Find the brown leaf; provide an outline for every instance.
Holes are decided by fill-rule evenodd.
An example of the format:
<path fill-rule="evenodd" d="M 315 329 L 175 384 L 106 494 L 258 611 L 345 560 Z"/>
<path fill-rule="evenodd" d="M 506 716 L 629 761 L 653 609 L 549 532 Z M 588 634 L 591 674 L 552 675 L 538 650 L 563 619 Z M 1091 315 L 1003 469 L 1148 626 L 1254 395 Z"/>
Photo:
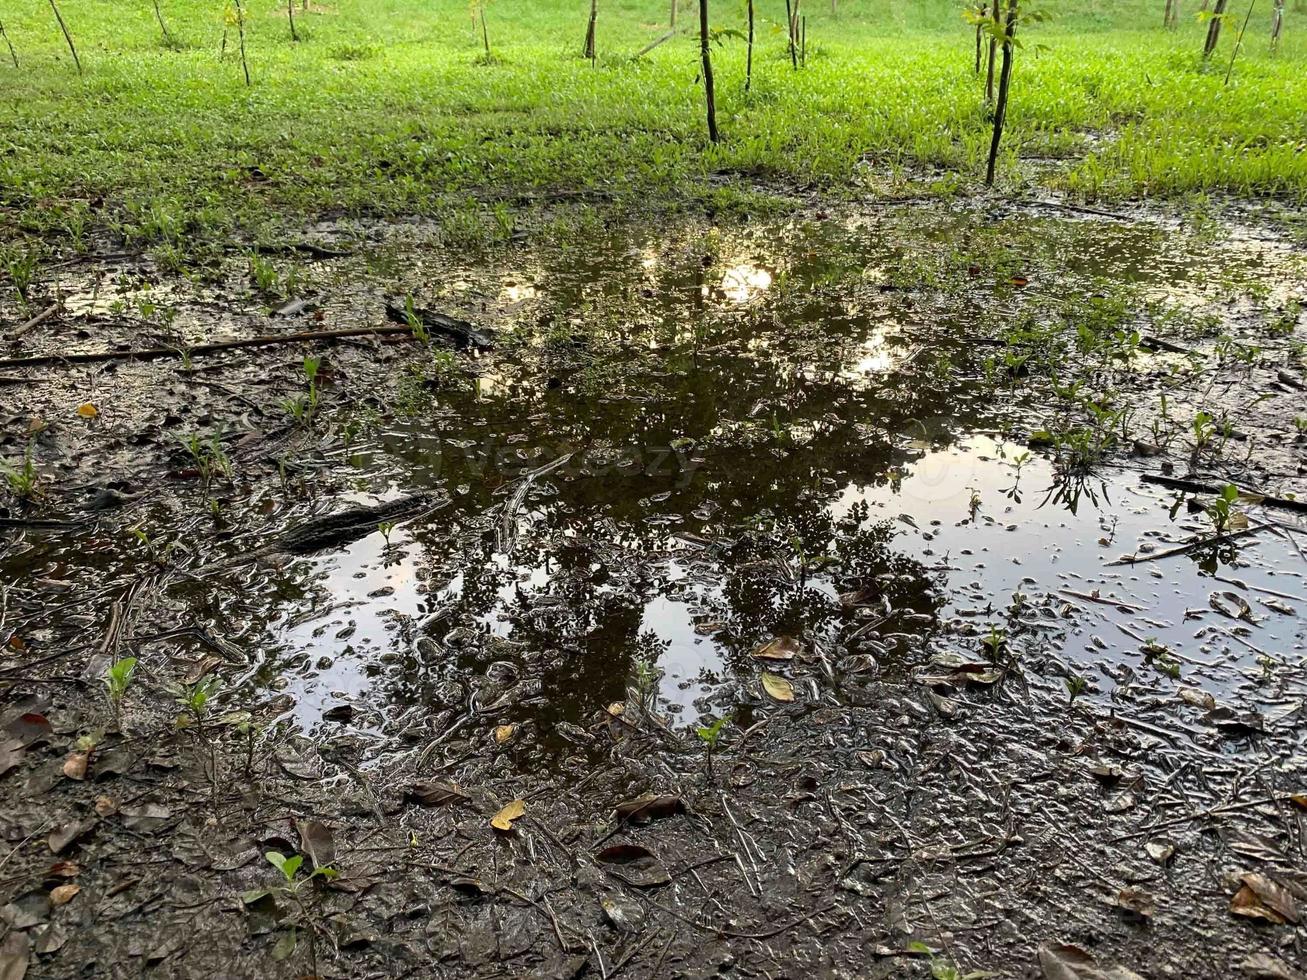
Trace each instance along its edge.
<path fill-rule="evenodd" d="M 30 953 L 30 942 L 26 933 L 14 930 L 10 932 L 0 949 L 0 980 L 23 980 L 27 972 Z"/>
<path fill-rule="evenodd" d="M 101 795 L 95 800 L 94 808 L 97 814 L 102 817 L 106 817 L 116 812 L 117 808 L 116 802 L 110 797 L 106 795 Z"/>
<path fill-rule="evenodd" d="M 53 906 L 61 906 L 66 904 L 74 898 L 81 890 L 79 885 L 70 883 L 58 886 L 51 890 L 50 895 L 50 901 Z"/>
<path fill-rule="evenodd" d="M 1181 687 L 1177 693 L 1179 698 L 1189 704 L 1210 711 L 1216 707 L 1215 697 L 1210 693 L 1189 687 Z"/>
<path fill-rule="evenodd" d="M 513 830 L 513 822 L 523 816 L 527 810 L 524 800 L 517 799 L 512 801 L 501 808 L 491 820 L 491 824 L 493 828 L 502 832 L 509 832 Z"/>
<path fill-rule="evenodd" d="M 1156 912 L 1156 901 L 1151 894 L 1137 887 L 1124 887 L 1118 892 L 1113 901 L 1115 906 L 1132 916 L 1139 918 L 1149 918 Z"/>
<path fill-rule="evenodd" d="M 1262 920 L 1273 924 L 1298 923 L 1299 915 L 1294 897 L 1286 888 L 1270 878 L 1259 873 L 1244 873 L 1239 876 L 1241 886 L 1231 900 L 1230 911 L 1235 915 Z"/>
<path fill-rule="evenodd" d="M 299 852 L 309 858 L 315 870 L 333 865 L 336 858 L 334 835 L 330 827 L 319 821 L 311 819 L 297 821 L 296 827 L 300 838 Z"/>
<path fill-rule="evenodd" d="M 788 661 L 793 659 L 802 652 L 802 645 L 796 638 L 788 636 L 777 636 L 753 651 L 753 657 L 761 659 L 780 661 Z"/>
<path fill-rule="evenodd" d="M 81 872 L 81 868 L 75 861 L 60 861 L 52 864 L 47 873 L 47 877 L 66 878 L 70 878 L 78 876 Z"/>
<path fill-rule="evenodd" d="M 615 816 L 619 819 L 639 824 L 655 819 L 662 818 L 684 813 L 686 809 L 684 802 L 679 796 L 648 794 L 639 798 L 621 803 L 615 807 Z"/>
<path fill-rule="evenodd" d="M 57 828 L 51 833 L 47 841 L 49 847 L 52 853 L 59 854 L 71 844 L 94 828 L 98 822 L 95 818 L 90 818 L 80 821 L 72 821 Z"/>
<path fill-rule="evenodd" d="M 1258 953 L 1249 956 L 1240 963 L 1240 970 L 1252 980 L 1304 980 L 1303 974 L 1295 970 L 1283 961 L 1267 953 Z"/>
<path fill-rule="evenodd" d="M 470 797 L 459 789 L 455 784 L 426 780 L 419 780 L 409 785 L 405 792 L 406 799 L 424 806 L 440 806 L 468 801 Z"/>
<path fill-rule="evenodd" d="M 173 819 L 172 811 L 161 804 L 148 802 L 127 807 L 123 807 L 120 812 L 124 820 L 124 824 L 128 829 L 147 832 L 161 828 Z"/>
<path fill-rule="evenodd" d="M 503 745 L 510 740 L 516 732 L 518 726 L 515 724 L 506 724 L 498 726 L 494 729 L 494 736 L 497 744 Z"/>
<path fill-rule="evenodd" d="M 1092 954 L 1075 945 L 1051 943 L 1039 947 L 1038 959 L 1045 980 L 1143 980 L 1139 975 L 1123 967 L 1116 966 L 1100 967 Z"/>
<path fill-rule="evenodd" d="M 38 712 L 26 712 L 9 722 L 6 728 L 9 734 L 21 741 L 24 746 L 29 747 L 39 740 L 52 735 L 52 727 L 45 715 Z"/>
<path fill-rule="evenodd" d="M 21 741 L 17 739 L 6 739 L 0 742 L 0 777 L 20 764 L 25 754 L 25 749 Z"/>
<path fill-rule="evenodd" d="M 793 685 L 786 679 L 778 675 L 765 671 L 761 673 L 762 686 L 769 697 L 779 702 L 793 702 L 795 698 Z"/>
<path fill-rule="evenodd" d="M 63 765 L 63 775 L 71 780 L 83 781 L 86 777 L 90 756 L 89 752 L 72 752 L 66 758 Z"/>

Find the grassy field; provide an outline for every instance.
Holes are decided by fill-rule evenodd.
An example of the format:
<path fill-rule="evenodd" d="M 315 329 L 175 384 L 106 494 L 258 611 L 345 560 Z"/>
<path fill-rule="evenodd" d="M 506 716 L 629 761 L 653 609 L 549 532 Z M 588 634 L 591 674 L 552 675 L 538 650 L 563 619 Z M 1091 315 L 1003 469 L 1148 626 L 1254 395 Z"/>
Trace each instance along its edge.
<path fill-rule="evenodd" d="M 234 26 L 225 30 L 222 0 L 160 0 L 173 41 L 165 43 L 148 0 L 64 0 L 63 11 L 85 67 L 79 78 L 46 0 L 19 0 L 5 6 L 4 25 L 21 65 L 0 64 L 0 219 L 9 231 L 47 235 L 79 248 L 101 230 L 162 244 L 222 237 L 331 213 L 457 213 L 470 199 L 535 188 L 600 189 L 621 197 L 723 195 L 721 174 L 897 193 L 943 193 L 978 185 L 991 128 L 982 85 L 973 73 L 973 36 L 958 0 L 841 0 L 835 13 L 823 1 L 808 11 L 808 65 L 795 72 L 785 49 L 782 0 L 760 0 L 753 91 L 744 93 L 744 41 L 730 36 L 715 53 L 722 144 L 706 142 L 695 38 L 696 8 L 683 1 L 679 35 L 637 61 L 631 55 L 666 31 L 669 7 L 660 0 L 601 0 L 596 66 L 579 57 L 589 5 L 582 0 L 491 1 L 485 10 L 491 60 L 463 0 L 350 0 L 296 11 L 300 42 L 291 42 L 284 4 L 247 0 L 246 39 L 252 86 L 244 85 Z M 1203 65 L 1197 0 L 1186 0 L 1178 31 L 1162 29 L 1163 0 L 1046 0 L 1047 21 L 1027 25 L 1018 55 L 1000 180 L 1008 191 L 1039 183 L 1092 199 L 1222 193 L 1307 199 L 1307 12 L 1289 0 L 1281 50 L 1268 51 L 1269 3 L 1256 9 L 1229 84 L 1223 80 L 1244 8 L 1227 25 L 1215 58 Z M 715 27 L 742 29 L 745 4 L 718 2 L 712 7 Z"/>

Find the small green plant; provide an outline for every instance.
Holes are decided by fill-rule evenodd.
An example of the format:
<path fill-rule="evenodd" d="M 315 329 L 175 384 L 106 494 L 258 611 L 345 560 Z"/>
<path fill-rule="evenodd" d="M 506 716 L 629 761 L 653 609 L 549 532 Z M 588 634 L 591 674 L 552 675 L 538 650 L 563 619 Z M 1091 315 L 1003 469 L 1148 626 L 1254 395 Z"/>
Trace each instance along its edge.
<path fill-rule="evenodd" d="M 196 724 L 202 724 L 211 710 L 211 705 L 222 685 L 221 679 L 215 675 L 207 674 L 191 684 L 180 686 L 175 693 L 175 701 Z"/>
<path fill-rule="evenodd" d="M 990 633 L 981 639 L 982 650 L 988 660 L 993 663 L 999 662 L 1008 649 L 1008 637 L 1007 632 L 991 624 Z"/>
<path fill-rule="evenodd" d="M 395 526 L 394 522 L 388 521 L 383 521 L 378 524 L 378 531 L 382 534 L 387 550 L 391 545 L 390 538 Z"/>
<path fill-rule="evenodd" d="M 117 661 L 107 669 L 104 680 L 110 704 L 116 721 L 121 725 L 121 706 L 127 691 L 131 684 L 138 662 L 135 657 L 126 657 Z"/>
<path fill-rule="evenodd" d="M 415 340 L 425 345 L 430 343 L 430 333 L 421 317 L 417 312 L 411 296 L 405 296 L 404 307 L 404 314 L 406 322 Z"/>
<path fill-rule="evenodd" d="M 1307 439 L 1307 416 L 1298 416 L 1294 418 L 1293 423 L 1296 433 L 1297 440 Z"/>
<path fill-rule="evenodd" d="M 631 693 L 646 715 L 652 715 L 662 671 L 653 664 L 649 659 L 642 657 L 637 657 L 634 662 L 634 675 Z"/>
<path fill-rule="evenodd" d="M 1069 698 L 1069 704 L 1073 704 L 1076 699 L 1088 690 L 1088 680 L 1082 675 L 1075 674 L 1065 678 L 1065 684 Z"/>
<path fill-rule="evenodd" d="M 1233 485 L 1226 485 L 1219 496 L 1214 499 L 1207 509 L 1207 513 L 1213 525 L 1216 538 L 1223 537 L 1230 525 L 1232 519 L 1238 516 L 1232 508 L 1240 495 L 1238 489 Z"/>
<path fill-rule="evenodd" d="M 265 853 L 266 861 L 280 872 L 283 881 L 269 888 L 252 890 L 243 895 L 243 902 L 248 905 L 270 896 L 275 900 L 279 897 L 293 900 L 299 908 L 301 919 L 308 924 L 310 963 L 313 977 L 319 976 L 316 947 L 316 923 L 304 895 L 305 886 L 317 878 L 332 880 L 340 875 L 334 867 L 324 866 L 315 867 L 308 875 L 299 876 L 303 863 L 303 856 L 298 854 L 288 857 L 276 851 L 269 851 Z M 285 959 L 293 953 L 298 941 L 298 931 L 293 924 L 284 939 L 278 942 L 273 952 L 274 959 Z"/>
<path fill-rule="evenodd" d="M 4 476 L 6 484 L 13 495 L 21 500 L 30 500 L 37 492 L 38 477 L 32 457 L 32 448 L 29 442 L 25 449 L 22 463 L 17 465 L 6 463 L 0 463 L 0 471 Z"/>
<path fill-rule="evenodd" d="M 205 440 L 195 433 L 179 437 L 182 444 L 191 457 L 206 489 L 210 486 L 214 477 L 220 475 L 229 479 L 232 471 L 231 461 L 221 443 L 221 432 L 214 432 Z"/>
<path fill-rule="evenodd" d="M 305 356 L 303 363 L 303 370 L 306 381 L 306 391 L 296 397 L 284 399 L 282 405 L 289 415 L 299 424 L 307 426 L 312 424 L 317 412 L 320 396 L 316 381 L 321 364 L 321 357 Z"/>
<path fill-rule="evenodd" d="M 25 303 L 30 299 L 31 288 L 34 284 L 41 257 L 40 253 L 35 249 L 14 250 L 6 253 L 4 266 L 13 287 L 21 301 Z"/>
<path fill-rule="evenodd" d="M 708 726 L 699 726 L 696 730 L 697 737 L 704 743 L 706 752 L 706 767 L 709 778 L 713 778 L 713 754 L 718 740 L 723 729 L 729 722 L 729 716 L 723 716 Z"/>

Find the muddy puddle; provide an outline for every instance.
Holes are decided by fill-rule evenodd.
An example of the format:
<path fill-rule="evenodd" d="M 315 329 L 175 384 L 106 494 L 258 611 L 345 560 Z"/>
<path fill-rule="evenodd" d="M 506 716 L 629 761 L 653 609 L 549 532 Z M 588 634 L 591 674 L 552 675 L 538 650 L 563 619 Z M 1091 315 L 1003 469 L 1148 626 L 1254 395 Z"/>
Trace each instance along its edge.
<path fill-rule="evenodd" d="M 1267 665 L 1302 646 L 1303 561 L 1288 529 L 1155 562 L 1111 567 L 1121 555 L 1159 551 L 1211 529 L 1208 516 L 1115 462 L 1078 474 L 1023 441 L 1048 413 L 1047 391 L 991 385 L 996 336 L 1038 303 L 1071 321 L 1119 294 L 1129 298 L 1126 328 L 1199 309 L 1187 323 L 1236 345 L 1257 323 L 1256 309 L 1283 309 L 1300 289 L 1300 259 L 1286 246 L 1245 234 L 1219 243 L 1165 225 L 988 215 L 981 224 L 938 213 L 913 227 L 899 219 L 813 220 L 731 230 L 580 226 L 562 246 L 514 249 L 482 268 L 459 268 L 403 239 L 380 246 L 365 262 L 384 294 L 478 310 L 497 342 L 477 359 L 442 353 L 396 365 L 381 396 L 327 380 L 324 410 L 297 460 L 279 456 L 280 481 L 241 497 L 238 477 L 213 483 L 217 532 L 198 514 L 184 535 L 142 513 L 131 534 L 102 520 L 87 531 L 34 531 L 3 563 L 14 586 L 46 580 L 106 593 L 139 569 L 143 551 L 175 545 L 188 556 L 167 595 L 249 654 L 246 682 L 286 703 L 282 718 L 310 730 L 326 717 L 380 740 L 415 720 L 475 703 L 479 725 L 532 725 L 542 746 L 583 741 L 586 721 L 642 684 L 676 725 L 690 725 L 759 698 L 757 648 L 776 635 L 803 636 L 803 656 L 782 666 L 814 701 L 834 697 L 841 669 L 921 671 L 948 643 L 995 653 L 994 643 L 1055 652 L 1056 669 L 1105 699 L 1120 685 L 1154 688 L 1187 683 L 1252 696 Z M 417 518 L 363 530 L 343 548 L 290 559 L 256 554 L 286 527 L 337 509 L 430 492 L 437 505 Z M 371 300 L 359 290 L 359 261 L 338 258 L 297 273 L 319 322 L 345 319 Z M 126 276 L 118 300 L 101 273 L 94 284 L 94 310 L 182 292 L 174 282 L 151 289 Z M 1162 374 L 1166 352 L 1132 351 L 1139 372 Z M 128 413 L 140 389 L 103 397 L 102 411 Z M 204 315 L 182 305 L 167 316 L 194 329 Z M 1248 609 L 1212 595 L 1246 594 Z"/>
<path fill-rule="evenodd" d="M 0 676 L 16 707 L 2 757 L 15 862 L 6 914 L 53 977 L 109 957 L 196 970 L 206 957 L 174 942 L 205 909 L 207 946 L 251 975 L 301 975 L 306 930 L 339 976 L 436 969 L 443 975 L 692 975 L 939 975 L 953 962 L 1020 976 L 1082 949 L 1159 974 L 1231 976 L 1246 954 L 1275 970 L 1301 952 L 1301 860 L 1307 631 L 1307 376 L 1303 253 L 1259 229 L 992 206 L 963 211 L 927 204 L 839 215 L 815 208 L 784 220 L 642 224 L 579 208 L 533 220 L 498 245 L 460 248 L 427 225 L 331 224 L 309 229 L 313 255 L 226 258 L 179 278 L 129 256 L 62 273 L 48 288 L 69 301 L 10 351 L 47 360 L 0 368 L 11 489 L 27 454 L 39 493 L 0 512 Z M 239 896 L 267 885 L 264 851 L 306 854 L 326 841 L 342 875 L 284 920 Z M 77 855 L 80 886 L 99 903 L 51 907 L 48 852 Z M 104 671 L 124 655 L 139 658 L 136 685 L 109 716 Z M 168 840 L 170 874 L 141 883 L 141 829 Z M 649 821 L 622 816 L 622 802 L 648 792 L 661 802 Z M 61 362 L 66 355 L 147 348 L 148 358 Z M 529 816 L 491 832 L 489 819 L 513 800 Z M 706 754 L 697 728 L 725 719 L 721 744 Z M 215 690 L 216 710 L 184 708 L 198 689 Z M 260 346 L 200 348 L 213 340 L 258 340 Z"/>

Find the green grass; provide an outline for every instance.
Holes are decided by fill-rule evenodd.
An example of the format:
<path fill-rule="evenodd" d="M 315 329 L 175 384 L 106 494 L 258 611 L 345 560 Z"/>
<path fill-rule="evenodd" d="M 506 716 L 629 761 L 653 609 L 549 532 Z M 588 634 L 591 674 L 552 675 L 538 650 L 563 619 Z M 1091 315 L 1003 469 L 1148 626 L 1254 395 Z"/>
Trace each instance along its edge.
<path fill-rule="evenodd" d="M 839 0 L 839 13 L 816 1 L 808 13 L 809 57 L 806 69 L 792 71 L 785 52 L 782 0 L 761 0 L 753 93 L 743 93 L 744 44 L 731 38 L 715 53 L 722 145 L 706 143 L 695 41 L 687 32 L 635 62 L 629 56 L 665 30 L 669 6 L 661 0 L 600 0 L 598 67 L 579 57 L 589 3 L 584 0 L 490 0 L 486 15 L 494 59 L 487 64 L 466 3 L 444 0 L 349 0 L 296 13 L 302 41 L 291 43 L 283 3 L 248 0 L 247 43 L 253 86 L 244 86 L 232 28 L 222 61 L 223 0 L 160 0 L 177 45 L 164 45 L 148 0 L 64 0 L 63 9 L 86 70 L 77 76 L 46 0 L 16 0 L 3 15 L 22 67 L 0 63 L 0 233 L 22 229 L 81 247 L 103 229 L 127 240 L 179 245 L 333 213 L 450 213 L 477 199 L 533 188 L 596 189 L 637 200 L 701 195 L 721 173 L 893 193 L 947 192 L 977 185 L 988 143 L 989 117 L 972 65 L 973 38 L 956 1 Z M 1307 18 L 1290 0 L 1280 53 L 1267 52 L 1267 9 L 1256 11 L 1230 85 L 1222 83 L 1238 24 L 1228 23 L 1214 63 L 1203 67 L 1196 0 L 1186 0 L 1180 31 L 1162 30 L 1162 0 L 1045 0 L 1051 20 L 1029 26 L 1018 57 L 1001 175 L 1007 191 L 1040 182 L 1093 200 L 1212 193 L 1307 198 Z M 744 3 L 715 1 L 712 14 L 717 27 L 742 28 Z M 683 0 L 680 25 L 685 33 L 696 24 L 695 9 Z M 1060 160 L 1023 166 L 1017 156 Z"/>

